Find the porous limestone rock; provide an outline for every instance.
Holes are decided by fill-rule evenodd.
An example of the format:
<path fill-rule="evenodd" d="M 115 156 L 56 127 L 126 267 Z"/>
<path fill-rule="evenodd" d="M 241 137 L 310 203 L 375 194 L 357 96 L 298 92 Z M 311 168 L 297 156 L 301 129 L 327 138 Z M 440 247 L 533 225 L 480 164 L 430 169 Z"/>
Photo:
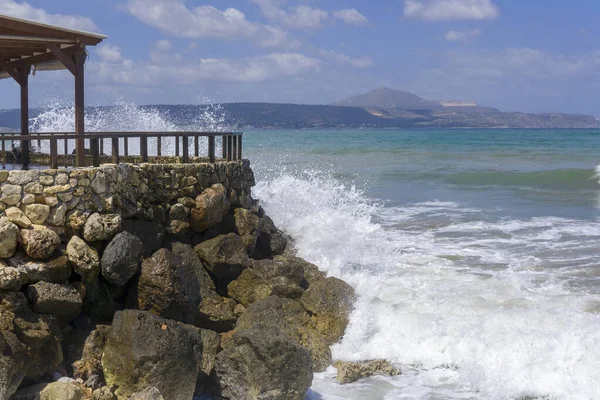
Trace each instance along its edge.
<path fill-rule="evenodd" d="M 200 233 L 218 224 L 228 212 L 230 205 L 227 196 L 227 189 L 221 184 L 216 184 L 204 190 L 195 200 L 195 207 L 191 211 L 191 226 L 193 230 Z"/>
<path fill-rule="evenodd" d="M 228 285 L 228 295 L 244 306 L 246 307 L 259 300 L 268 298 L 272 292 L 272 286 L 252 269 L 245 269 L 239 277 Z"/>
<path fill-rule="evenodd" d="M 125 310 L 115 314 L 102 358 L 102 364 L 107 386 L 117 386 L 116 394 L 121 398 L 126 398 L 139 391 L 154 386 L 163 393 L 168 393 L 170 400 L 190 400 L 194 393 L 197 377 L 197 353 L 194 347 L 199 346 L 198 339 L 174 321 L 161 318 L 149 312 L 133 310 Z"/>
<path fill-rule="evenodd" d="M 311 369 L 309 353 L 306 349 L 272 329 L 256 329 L 235 332 L 223 351 L 218 354 L 215 369 L 215 376 L 221 397 L 233 400 L 249 400 L 260 399 L 283 400 L 303 400 L 312 382 L 313 374 Z"/>
<path fill-rule="evenodd" d="M 9 221 L 6 217 L 0 217 L 0 258 L 9 258 L 13 256 L 16 251 L 19 231 L 18 227 L 13 223 Z"/>
<path fill-rule="evenodd" d="M 209 271 L 219 279 L 235 279 L 240 275 L 244 268 L 250 267 L 250 259 L 246 253 L 244 243 L 239 235 L 233 233 L 224 235 L 203 242 L 197 245 L 194 249 L 200 258 L 205 264 Z"/>
<path fill-rule="evenodd" d="M 9 207 L 5 212 L 6 217 L 12 222 L 17 225 L 21 228 L 26 228 L 24 229 L 30 228 L 32 224 L 30 220 L 19 208 L 15 207 Z"/>
<path fill-rule="evenodd" d="M 21 243 L 26 253 L 30 258 L 42 260 L 50 258 L 58 248 L 60 244 L 60 238 L 58 234 L 48 228 L 41 226 L 35 226 L 34 229 L 22 229 L 20 232 Z"/>
<path fill-rule="evenodd" d="M 102 276 L 110 283 L 116 285 L 123 286 L 138 272 L 142 256 L 143 246 L 142 242 L 135 236 L 128 232 L 121 232 L 115 236 L 105 249 L 101 259 Z"/>
<path fill-rule="evenodd" d="M 151 387 L 153 388 L 148 388 L 144 390 L 133 394 L 129 399 L 130 400 L 164 400 L 164 399 L 160 392 L 156 387 Z"/>
<path fill-rule="evenodd" d="M 201 298 L 199 281 L 195 272 L 190 264 L 184 262 L 182 258 L 166 249 L 160 249 L 151 257 L 143 261 L 137 288 L 139 309 L 151 312 L 161 317 L 193 324 Z"/>
<path fill-rule="evenodd" d="M 25 283 L 35 283 L 41 281 L 56 283 L 65 283 L 69 278 L 71 274 L 71 268 L 69 264 L 67 256 L 61 255 L 55 258 L 46 261 L 34 260 L 30 259 L 20 252 L 12 258 L 7 260 L 6 260 L 9 266 L 19 269 L 24 275 Z"/>
<path fill-rule="evenodd" d="M 350 285 L 343 281 L 333 277 L 331 277 L 312 283 L 302 296 L 300 301 L 305 308 L 312 314 L 317 328 L 326 339 L 330 345 L 336 344 L 343 335 L 346 327 L 349 321 L 349 317 L 355 297 L 354 291 Z"/>
<path fill-rule="evenodd" d="M 103 386 L 103 387 L 97 389 L 93 391 L 93 400 L 117 400 L 117 399 L 114 393 L 107 386 Z"/>
<path fill-rule="evenodd" d="M 78 291 L 72 285 L 63 285 L 45 282 L 40 282 L 30 285 L 27 289 L 27 294 L 33 310 L 38 313 L 56 315 L 62 322 L 68 322 L 80 314 L 82 305 L 82 300 Z"/>
<path fill-rule="evenodd" d="M 83 400 L 85 393 L 83 389 L 78 385 L 74 383 L 70 382 L 54 382 L 49 384 L 40 392 L 39 396 L 39 400 Z"/>
<path fill-rule="evenodd" d="M 302 269 L 304 273 L 304 278 L 309 285 L 316 281 L 321 280 L 326 278 L 326 274 L 318 269 L 316 265 L 310 263 L 303 259 L 299 257 L 287 257 L 282 255 L 274 257 L 274 261 L 281 262 L 291 266 L 292 268 L 295 267 Z"/>
<path fill-rule="evenodd" d="M 99 241 L 111 239 L 114 236 L 121 230 L 121 217 L 117 214 L 103 214 L 93 213 L 87 220 L 84 226 L 84 239 L 89 242 Z"/>
<path fill-rule="evenodd" d="M 54 207 L 51 211 L 48 217 L 47 221 L 50 225 L 57 226 L 64 226 L 67 209 L 67 206 L 63 203 L 61 203 Z"/>
<path fill-rule="evenodd" d="M 376 375 L 381 375 L 394 376 L 398 375 L 402 372 L 386 360 L 369 360 L 371 361 L 354 362 L 336 361 L 333 366 L 338 370 L 336 379 L 341 384 L 352 383 L 362 379 Z"/>
<path fill-rule="evenodd" d="M 0 290 L 11 291 L 19 291 L 26 282 L 27 281 L 27 277 L 25 273 L 17 268 L 10 267 L 0 262 Z"/>
<path fill-rule="evenodd" d="M 236 208 L 234 211 L 235 224 L 237 233 L 241 236 L 246 247 L 246 250 L 249 255 L 254 252 L 260 231 L 258 228 L 259 222 L 259 217 L 255 214 L 248 210 L 243 208 Z"/>
<path fill-rule="evenodd" d="M 91 247 L 83 240 L 77 236 L 73 236 L 67 245 L 66 252 L 68 258 L 75 272 L 82 277 L 84 283 L 92 283 L 98 277 L 100 270 L 100 258 L 97 251 Z"/>
<path fill-rule="evenodd" d="M 1 187 L 0 196 L 0 201 L 8 205 L 14 205 L 18 204 L 21 199 L 22 188 L 18 185 L 9 184 L 5 184 Z"/>

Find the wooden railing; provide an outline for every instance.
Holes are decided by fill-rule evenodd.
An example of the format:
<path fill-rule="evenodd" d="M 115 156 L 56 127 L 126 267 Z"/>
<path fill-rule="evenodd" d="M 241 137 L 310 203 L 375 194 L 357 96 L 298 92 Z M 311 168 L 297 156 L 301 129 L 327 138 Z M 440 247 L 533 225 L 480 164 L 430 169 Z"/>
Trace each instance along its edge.
<path fill-rule="evenodd" d="M 12 146 L 6 145 L 20 140 L 21 148 L 30 149 L 29 142 L 37 142 L 40 148 L 42 141 L 49 141 L 50 154 L 50 167 L 54 169 L 58 168 L 59 152 L 58 148 L 59 140 L 63 142 L 63 154 L 68 156 L 68 140 L 89 140 L 90 145 L 89 152 L 92 158 L 92 165 L 96 167 L 100 165 L 100 159 L 104 152 L 104 139 L 110 139 L 110 144 L 111 163 L 119 164 L 120 156 L 130 156 L 128 143 L 129 139 L 139 139 L 139 145 L 141 162 L 149 162 L 148 138 L 156 138 L 156 153 L 158 157 L 163 156 L 163 138 L 175 137 L 174 155 L 171 156 L 180 157 L 183 163 L 188 163 L 190 159 L 190 138 L 193 142 L 193 152 L 195 157 L 199 157 L 199 138 L 206 137 L 208 142 L 208 157 L 210 162 L 214 163 L 216 159 L 215 148 L 216 137 L 220 137 L 222 141 L 222 158 L 229 161 L 242 159 L 242 132 L 93 132 L 82 134 L 56 132 L 24 135 L 0 133 L 0 149 L 4 152 L 12 150 Z M 20 152 L 21 160 L 16 164 L 21 164 L 25 169 L 29 164 L 29 151 Z M 120 145 L 120 139 L 124 139 L 122 149 Z"/>

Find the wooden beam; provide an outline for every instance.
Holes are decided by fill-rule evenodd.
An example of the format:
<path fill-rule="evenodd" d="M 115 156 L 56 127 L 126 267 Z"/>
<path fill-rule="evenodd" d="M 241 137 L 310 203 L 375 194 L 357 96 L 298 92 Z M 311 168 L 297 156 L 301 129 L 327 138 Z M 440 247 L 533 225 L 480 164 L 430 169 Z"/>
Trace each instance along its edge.
<path fill-rule="evenodd" d="M 6 29 L 22 32 L 25 35 L 48 36 L 52 37 L 65 38 L 76 40 L 87 45 L 95 45 L 99 43 L 106 37 L 102 35 L 56 27 L 25 20 L 4 16 L 0 16 L 0 32 Z"/>
<path fill-rule="evenodd" d="M 83 135 L 85 131 L 84 109 L 85 105 L 84 98 L 84 70 L 85 54 L 82 52 L 75 55 L 75 74 L 74 72 L 75 80 L 75 131 L 76 135 Z M 81 137 L 76 140 L 76 163 L 77 167 L 81 167 L 85 165 L 85 152 L 84 141 Z"/>
<path fill-rule="evenodd" d="M 10 43 L 41 44 L 47 44 L 51 43 L 58 44 L 68 44 L 73 45 L 77 44 L 77 41 L 72 39 L 56 38 L 51 37 L 29 36 L 1 35 L 0 33 L 0 43 Z"/>
<path fill-rule="evenodd" d="M 13 61 L 10 63 L 16 68 L 23 66 L 29 66 L 40 63 L 56 60 L 56 56 L 53 53 L 49 52 L 41 55 L 36 55 L 22 59 Z M 79 46 L 73 46 L 66 48 L 60 50 L 67 55 L 72 55 L 76 53 L 80 50 Z"/>
<path fill-rule="evenodd" d="M 4 61 L 0 60 L 0 67 L 6 72 L 20 85 L 22 85 L 21 77 L 20 73 L 9 64 Z"/>
<path fill-rule="evenodd" d="M 52 52 L 61 63 L 75 76 L 79 73 L 78 72 L 74 62 L 72 58 L 63 52 L 58 45 L 54 44 L 47 44 L 48 49 Z"/>

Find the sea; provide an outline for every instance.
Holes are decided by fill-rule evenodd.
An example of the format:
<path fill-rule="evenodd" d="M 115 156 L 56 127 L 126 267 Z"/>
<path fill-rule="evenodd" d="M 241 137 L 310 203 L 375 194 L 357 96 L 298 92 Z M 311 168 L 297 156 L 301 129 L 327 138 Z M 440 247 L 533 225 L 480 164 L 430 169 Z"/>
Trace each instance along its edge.
<path fill-rule="evenodd" d="M 386 358 L 402 370 L 400 377 L 374 377 L 349 385 L 336 384 L 334 367 L 315 375 L 307 400 L 378 399 L 437 400 L 448 399 L 523 400 L 600 400 L 600 130 L 426 129 L 334 129 L 264 130 L 244 129 L 244 157 L 250 160 L 258 182 L 252 193 L 279 227 L 293 237 L 299 255 L 353 286 L 358 295 L 345 336 L 332 348 L 334 359 L 356 361 Z M 124 123 L 138 130 L 229 129 L 218 114 L 174 118 L 175 112 L 122 104 L 103 116 L 91 117 L 87 124 L 97 130 L 120 130 Z M 54 108 L 31 123 L 38 131 L 70 130 L 71 109 Z"/>

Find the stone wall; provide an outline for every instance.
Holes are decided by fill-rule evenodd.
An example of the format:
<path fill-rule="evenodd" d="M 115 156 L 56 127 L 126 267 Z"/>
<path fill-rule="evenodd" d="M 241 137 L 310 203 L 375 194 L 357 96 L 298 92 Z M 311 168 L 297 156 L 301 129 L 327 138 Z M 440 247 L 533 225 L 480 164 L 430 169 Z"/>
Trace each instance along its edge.
<path fill-rule="evenodd" d="M 48 400 L 87 399 L 103 400 L 150 399 L 191 400 L 194 395 L 211 395 L 226 399 L 248 399 L 303 400 L 310 386 L 314 371 L 324 371 L 332 362 L 330 347 L 343 336 L 354 300 L 352 288 L 336 278 L 328 277 L 315 266 L 294 255 L 292 241 L 278 229 L 250 194 L 255 178 L 247 160 L 212 164 L 118 165 L 66 170 L 0 171 L 0 400 L 40 398 Z"/>

